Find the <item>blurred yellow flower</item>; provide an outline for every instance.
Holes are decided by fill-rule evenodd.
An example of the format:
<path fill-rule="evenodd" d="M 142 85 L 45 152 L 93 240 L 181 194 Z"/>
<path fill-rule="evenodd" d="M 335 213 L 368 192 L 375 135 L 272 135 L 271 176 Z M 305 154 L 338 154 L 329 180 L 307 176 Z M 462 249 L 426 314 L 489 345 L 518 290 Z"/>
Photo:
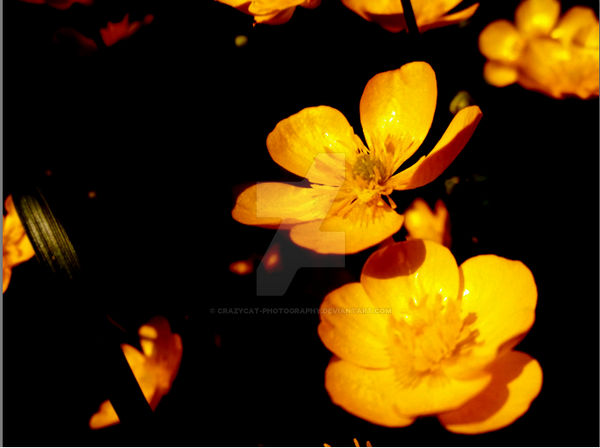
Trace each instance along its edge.
<path fill-rule="evenodd" d="M 295 174 L 306 178 L 307 183 L 301 186 L 282 183 L 259 183 L 248 188 L 239 195 L 232 216 L 241 223 L 271 228 L 281 227 L 290 230 L 290 237 L 296 244 L 320 253 L 350 254 L 358 252 L 383 241 L 401 228 L 403 217 L 394 211 L 395 205 L 389 196 L 395 190 L 413 189 L 427 184 L 437 178 L 457 156 L 471 137 L 481 117 L 479 106 L 470 106 L 458 111 L 446 131 L 431 152 L 403 171 L 394 174 L 403 163 L 414 154 L 424 140 L 432 124 L 437 98 L 437 86 L 434 70 L 426 62 L 413 62 L 391 71 L 377 74 L 367 83 L 360 101 L 360 117 L 367 146 L 363 144 L 341 112 L 328 106 L 309 107 L 278 123 L 267 139 L 267 147 L 272 158 L 282 167 Z"/>
<path fill-rule="evenodd" d="M 147 323 L 140 327 L 138 331 L 142 352 L 127 344 L 122 344 L 121 347 L 133 373 L 150 407 L 155 410 L 162 397 L 168 393 L 177 374 L 182 356 L 182 344 L 181 337 L 177 334 L 172 333 L 168 321 L 163 317 L 159 316 L 153 318 Z M 90 418 L 89 425 L 91 429 L 97 429 L 119 423 L 119 419 L 110 401 L 106 400 L 100 406 L 99 410 Z"/>
<path fill-rule="evenodd" d="M 436 415 L 443 426 L 450 431 L 460 433 L 483 433 L 509 425 L 526 412 L 542 386 L 542 371 L 537 361 L 525 353 L 512 350 L 534 323 L 537 292 L 532 274 L 523 263 L 491 255 L 480 255 L 467 260 L 459 267 L 448 249 L 434 242 L 412 240 L 386 246 L 370 256 L 363 268 L 360 282 L 344 285 L 326 296 L 320 310 L 321 321 L 318 330 L 321 341 L 335 354 L 326 370 L 325 386 L 333 402 L 354 415 L 379 425 L 397 427 L 410 425 L 419 416 Z"/>
<path fill-rule="evenodd" d="M 422 198 L 417 198 L 404 213 L 405 220 L 404 225 L 408 233 L 407 239 L 422 239 L 436 242 L 450 248 L 451 243 L 450 224 L 448 211 L 443 201 L 438 200 L 435 205 L 435 211 L 432 211 L 428 204 Z"/>
<path fill-rule="evenodd" d="M 410 0 L 418 27 L 421 32 L 431 29 L 459 23 L 471 17 L 480 4 L 475 4 L 455 13 L 447 14 L 463 0 Z M 344 5 L 368 21 L 375 22 L 387 30 L 393 32 L 399 32 L 407 28 L 401 0 L 341 0 Z"/>
<path fill-rule="evenodd" d="M 3 218 L 3 292 L 5 292 L 9 284 L 13 267 L 30 259 L 36 254 L 27 236 L 24 228 L 19 218 L 13 202 L 12 196 L 9 195 L 6 199 L 4 205 L 6 212 Z"/>
<path fill-rule="evenodd" d="M 255 23 L 263 23 L 273 25 L 283 24 L 290 20 L 297 6 L 312 9 L 320 5 L 321 0 L 216 0 L 222 3 L 233 7 L 247 14 L 254 16 Z"/>
<path fill-rule="evenodd" d="M 357 439 L 355 437 L 353 440 L 355 448 L 360 448 L 360 445 Z M 372 444 L 369 442 L 371 441 L 366 441 L 366 447 L 372 447 Z M 331 447 L 331 445 L 324 443 L 324 447 Z"/>
<path fill-rule="evenodd" d="M 561 6 L 559 0 L 525 0 L 520 3 L 515 12 L 515 24 L 505 20 L 498 20 L 491 23 L 479 35 L 479 49 L 488 59 L 484 67 L 484 77 L 488 83 L 500 87 L 516 83 L 528 89 L 538 91 L 558 99 L 568 96 L 577 96 L 583 99 L 599 96 L 599 22 L 593 10 L 589 7 L 573 6 L 561 18 L 560 13 Z"/>

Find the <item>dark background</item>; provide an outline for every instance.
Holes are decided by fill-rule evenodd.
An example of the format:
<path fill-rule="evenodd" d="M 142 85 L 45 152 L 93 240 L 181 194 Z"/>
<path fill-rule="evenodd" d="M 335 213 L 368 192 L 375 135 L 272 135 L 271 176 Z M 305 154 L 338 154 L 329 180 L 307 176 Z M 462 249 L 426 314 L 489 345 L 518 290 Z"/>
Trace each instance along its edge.
<path fill-rule="evenodd" d="M 431 30 L 418 37 L 390 33 L 356 15 L 337 0 L 325 0 L 317 10 L 297 9 L 291 21 L 281 26 L 252 26 L 252 18 L 218 2 L 98 1 L 91 7 L 76 5 L 66 11 L 9 0 L 4 1 L 3 196 L 32 185 L 41 188 L 74 243 L 86 275 L 81 289 L 57 281 L 35 259 L 16 268 L 3 302 L 3 442 L 7 445 L 245 445 L 349 446 L 353 438 L 379 446 L 567 446 L 598 445 L 598 100 L 555 99 L 514 86 L 499 89 L 486 84 L 481 76 L 484 60 L 477 48 L 477 35 L 491 20 L 512 17 L 517 1 L 484 1 L 467 25 Z M 393 193 L 400 212 L 418 195 L 433 204 L 440 197 L 450 210 L 454 252 L 459 263 L 474 255 L 489 253 L 523 261 L 535 274 L 539 295 L 536 323 L 518 348 L 538 359 L 544 371 L 544 387 L 527 414 L 506 429 L 478 436 L 458 436 L 445 431 L 435 418 L 421 418 L 408 428 L 382 428 L 356 418 L 330 402 L 322 381 L 330 355 L 317 337 L 318 315 L 234 315 L 215 312 L 222 307 L 317 308 L 327 292 L 359 277 L 362 265 L 373 249 L 344 258 L 344 268 L 306 268 L 299 270 L 284 296 L 257 296 L 257 275 L 237 276 L 227 270 L 230 262 L 264 255 L 276 231 L 243 226 L 229 216 L 240 188 L 256 181 L 296 179 L 270 160 L 264 140 L 278 122 L 305 107 L 323 104 L 340 109 L 361 136 L 358 104 L 366 82 L 376 74 L 414 60 L 428 61 L 437 73 L 438 103 L 434 124 L 418 155 L 431 149 L 452 119 L 447 105 L 458 91 L 467 89 L 483 112 L 483 119 L 463 152 L 438 180 L 416 191 Z M 135 345 L 137 327 L 158 313 L 167 317 L 184 342 L 182 365 L 170 393 L 161 400 L 150 432 L 123 425 L 90 431 L 86 423 L 106 396 L 93 342 L 105 337 L 88 322 L 106 314 L 126 330 L 121 339 Z M 134 21 L 151 12 L 156 19 L 129 39 L 82 57 L 73 46 L 53 43 L 52 35 L 59 27 L 72 27 L 100 43 L 98 28 L 121 20 L 126 12 Z M 307 266 L 331 265 L 333 258 L 318 257 L 285 242 L 281 246 L 283 268 L 299 260 Z M 461 179 L 449 195 L 443 182 L 454 175 Z M 238 49 L 233 40 L 239 33 L 248 36 L 248 44 Z"/>

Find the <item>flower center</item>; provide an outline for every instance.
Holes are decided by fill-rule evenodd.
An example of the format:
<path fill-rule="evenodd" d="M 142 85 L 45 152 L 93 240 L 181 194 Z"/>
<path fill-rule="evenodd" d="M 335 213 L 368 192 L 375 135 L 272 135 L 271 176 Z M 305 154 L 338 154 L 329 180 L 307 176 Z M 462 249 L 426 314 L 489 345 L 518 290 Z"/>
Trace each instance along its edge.
<path fill-rule="evenodd" d="M 462 350 L 474 344 L 479 331 L 469 328 L 476 318 L 475 314 L 470 314 L 465 318 L 461 318 L 461 304 L 459 300 L 452 299 L 436 294 L 413 299 L 409 301 L 408 308 L 398 315 L 392 326 L 392 356 L 398 380 L 402 384 L 408 386 L 415 386 L 424 376 L 436 373 L 443 367 L 444 362 L 459 355 Z"/>
<path fill-rule="evenodd" d="M 386 167 L 379 159 L 372 157 L 368 154 L 361 154 L 356 159 L 352 167 L 352 172 L 354 189 L 354 193 L 361 202 L 369 202 L 375 199 L 378 201 L 381 195 L 388 196 L 392 190 L 385 185 L 388 177 Z"/>

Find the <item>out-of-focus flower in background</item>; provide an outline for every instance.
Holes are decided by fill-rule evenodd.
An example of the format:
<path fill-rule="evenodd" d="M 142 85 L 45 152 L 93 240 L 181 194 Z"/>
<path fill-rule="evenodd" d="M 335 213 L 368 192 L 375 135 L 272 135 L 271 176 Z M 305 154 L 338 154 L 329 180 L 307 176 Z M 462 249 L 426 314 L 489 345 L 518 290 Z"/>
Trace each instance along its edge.
<path fill-rule="evenodd" d="M 261 23 L 273 25 L 278 25 L 288 22 L 291 18 L 297 6 L 312 9 L 320 5 L 321 0 L 216 0 L 222 3 L 233 7 L 247 14 L 254 16 L 255 23 Z"/>
<path fill-rule="evenodd" d="M 558 99 L 568 96 L 577 96 L 583 99 L 599 96 L 599 22 L 593 10 L 589 7 L 575 6 L 569 9 L 564 15 L 560 16 L 561 6 L 559 0 L 525 0 L 520 3 L 515 12 L 515 24 L 503 19 L 492 22 L 479 35 L 479 49 L 488 60 L 484 67 L 484 78 L 489 84 L 499 87 L 517 83 L 528 89 L 538 91 Z"/>
<path fill-rule="evenodd" d="M 121 40 L 128 38 L 140 29 L 142 25 L 148 25 L 154 20 L 154 16 L 151 14 L 147 14 L 142 21 L 134 21 L 129 24 L 129 14 L 126 14 L 121 22 L 114 23 L 108 22 L 106 27 L 100 29 L 100 34 L 103 41 L 106 46 L 111 46 Z"/>
<path fill-rule="evenodd" d="M 483 433 L 507 426 L 525 413 L 542 388 L 542 370 L 537 361 L 528 354 L 512 350 L 534 323 L 537 291 L 533 275 L 523 263 L 491 255 L 481 255 L 468 259 L 459 267 L 448 249 L 434 242 L 413 240 L 389 245 L 372 254 L 363 267 L 360 282 L 346 284 L 326 296 L 320 310 L 321 322 L 318 329 L 321 340 L 335 355 L 326 370 L 325 386 L 333 402 L 353 414 L 378 425 L 400 427 L 409 425 L 419 416 L 436 415 L 447 430 L 459 433 Z"/>
<path fill-rule="evenodd" d="M 178 334 L 172 333 L 169 323 L 164 317 L 159 316 L 153 318 L 148 322 L 140 327 L 138 331 L 142 352 L 127 344 L 122 344 L 121 348 L 142 391 L 152 410 L 156 409 L 162 397 L 168 393 L 179 369 L 183 349 L 181 338 Z M 99 410 L 90 418 L 89 425 L 91 429 L 97 429 L 119 423 L 118 417 L 110 401 L 106 400 L 100 406 Z"/>
<path fill-rule="evenodd" d="M 27 3 L 42 5 L 42 4 L 46 4 L 51 7 L 61 10 L 65 10 L 71 7 L 73 4 L 78 3 L 87 6 L 93 5 L 93 0 L 20 0 Z"/>
<path fill-rule="evenodd" d="M 28 238 L 14 206 L 12 196 L 8 195 L 3 205 L 7 213 L 3 217 L 3 292 L 6 291 L 10 281 L 13 267 L 30 259 L 36 254 Z"/>
<path fill-rule="evenodd" d="M 450 248 L 451 242 L 450 223 L 448 210 L 442 200 L 437 200 L 435 204 L 435 209 L 433 212 L 427 203 L 421 198 L 417 198 L 404 213 L 405 218 L 404 225 L 408 233 L 406 239 L 422 239 L 436 242 Z"/>
<path fill-rule="evenodd" d="M 87 55 L 97 51 L 98 47 L 95 41 L 72 28 L 68 27 L 64 27 L 58 29 L 53 35 L 53 43 L 66 47 L 71 47 L 77 55 Z"/>
<path fill-rule="evenodd" d="M 474 14 L 479 4 L 472 5 L 458 12 L 448 13 L 460 4 L 462 0 L 410 0 L 418 27 L 421 32 L 431 29 L 455 24 L 466 20 Z M 344 5 L 368 21 L 375 22 L 387 30 L 393 32 L 399 32 L 407 29 L 406 21 L 404 17 L 404 11 L 400 0 L 341 0 Z"/>
<path fill-rule="evenodd" d="M 410 167 L 396 174 L 396 170 L 421 146 L 432 124 L 437 99 L 437 85 L 434 70 L 426 62 L 413 62 L 394 70 L 375 75 L 366 85 L 360 103 L 360 117 L 367 145 L 363 144 L 341 112 L 328 106 L 309 107 L 279 122 L 267 139 L 267 147 L 273 160 L 287 170 L 306 179 L 308 183 L 301 186 L 283 183 L 259 183 L 244 190 L 238 197 L 231 216 L 241 223 L 271 228 L 281 227 L 290 230 L 290 238 L 298 245 L 320 253 L 355 253 L 379 243 L 395 233 L 402 227 L 403 217 L 394 211 L 395 205 L 389 196 L 395 190 L 409 190 L 425 185 L 437 178 L 457 156 L 471 137 L 481 117 L 479 106 L 469 106 L 458 112 L 433 150 Z"/>
<path fill-rule="evenodd" d="M 355 448 L 360 448 L 360 445 L 357 439 L 355 437 L 353 440 Z M 366 441 L 366 447 L 372 447 L 372 444 L 369 442 L 371 441 Z M 331 447 L 331 445 L 324 443 L 324 447 Z"/>

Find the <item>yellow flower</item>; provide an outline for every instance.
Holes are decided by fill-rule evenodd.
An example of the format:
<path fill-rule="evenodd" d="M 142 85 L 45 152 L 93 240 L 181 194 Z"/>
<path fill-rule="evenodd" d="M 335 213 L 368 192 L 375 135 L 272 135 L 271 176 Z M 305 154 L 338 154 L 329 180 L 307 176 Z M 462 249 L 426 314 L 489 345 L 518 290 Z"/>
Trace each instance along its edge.
<path fill-rule="evenodd" d="M 408 233 L 407 239 L 423 239 L 436 242 L 450 248 L 451 243 L 450 224 L 448 211 L 443 201 L 438 200 L 435 205 L 435 211 L 433 212 L 425 201 L 418 197 L 404 213 L 405 218 L 404 225 Z"/>
<path fill-rule="evenodd" d="M 249 15 L 253 15 L 256 23 L 263 23 L 273 25 L 283 24 L 290 20 L 297 6 L 312 9 L 320 5 L 321 0 L 216 0 L 220 2 L 233 7 Z"/>
<path fill-rule="evenodd" d="M 162 397 L 168 393 L 179 369 L 182 353 L 182 344 L 181 337 L 177 334 L 172 333 L 168 321 L 163 317 L 157 316 L 139 328 L 140 343 L 143 353 L 128 344 L 122 344 L 121 348 L 134 375 L 150 407 L 155 410 Z M 97 429 L 119 423 L 119 419 L 110 401 L 106 400 L 100 406 L 99 410 L 90 418 L 89 425 L 91 429 Z"/>
<path fill-rule="evenodd" d="M 290 237 L 296 244 L 320 253 L 355 253 L 381 242 L 398 231 L 404 218 L 394 211 L 395 205 L 389 196 L 394 190 L 407 190 L 422 186 L 436 179 L 458 155 L 473 133 L 481 117 L 479 106 L 469 106 L 458 112 L 439 141 L 430 153 L 405 170 L 395 174 L 399 167 L 418 149 L 430 129 L 436 105 L 437 89 L 435 73 L 426 62 L 413 62 L 391 71 L 377 74 L 367 83 L 360 101 L 360 117 L 367 146 L 357 136 L 341 112 L 328 106 L 309 107 L 278 123 L 267 139 L 267 147 L 272 158 L 282 167 L 295 174 L 306 178 L 308 184 L 300 186 L 282 183 L 260 183 L 248 188 L 240 194 L 232 214 L 234 219 L 245 224 L 274 228 L 279 226 L 290 230 Z"/>
<path fill-rule="evenodd" d="M 446 14 L 455 7 L 463 0 L 410 0 L 417 24 L 421 32 L 431 29 L 458 23 L 470 18 L 475 12 L 480 4 L 474 4 L 456 13 Z M 393 32 L 399 32 L 406 29 L 406 25 L 403 8 L 400 0 L 341 0 L 344 5 L 368 21 L 375 22 L 387 30 Z"/>
<path fill-rule="evenodd" d="M 484 66 L 484 77 L 488 83 L 500 87 L 516 83 L 528 89 L 538 91 L 558 99 L 568 96 L 577 96 L 583 99 L 599 96 L 599 22 L 593 10 L 587 7 L 574 6 L 560 18 L 560 4 L 558 0 L 525 0 L 516 8 L 514 24 L 506 20 L 498 20 L 491 23 L 480 33 L 479 46 L 481 53 L 489 59 Z"/>
<path fill-rule="evenodd" d="M 525 413 L 541 389 L 542 371 L 537 361 L 525 353 L 512 350 L 534 323 L 537 292 L 532 274 L 523 263 L 491 255 L 476 256 L 466 261 L 459 267 L 448 249 L 436 243 L 420 240 L 412 240 L 388 245 L 372 254 L 363 267 L 360 282 L 344 285 L 326 296 L 320 310 L 321 322 L 318 329 L 321 340 L 335 355 L 326 370 L 325 386 L 333 402 L 355 415 L 376 424 L 393 427 L 408 426 L 419 416 L 435 415 L 448 430 L 459 433 L 479 433 L 495 430 L 508 425 Z"/>
<path fill-rule="evenodd" d="M 34 256 L 35 252 L 26 234 L 13 203 L 12 195 L 6 198 L 4 206 L 7 212 L 3 219 L 3 292 L 5 292 L 9 284 L 13 267 L 28 260 Z"/>

